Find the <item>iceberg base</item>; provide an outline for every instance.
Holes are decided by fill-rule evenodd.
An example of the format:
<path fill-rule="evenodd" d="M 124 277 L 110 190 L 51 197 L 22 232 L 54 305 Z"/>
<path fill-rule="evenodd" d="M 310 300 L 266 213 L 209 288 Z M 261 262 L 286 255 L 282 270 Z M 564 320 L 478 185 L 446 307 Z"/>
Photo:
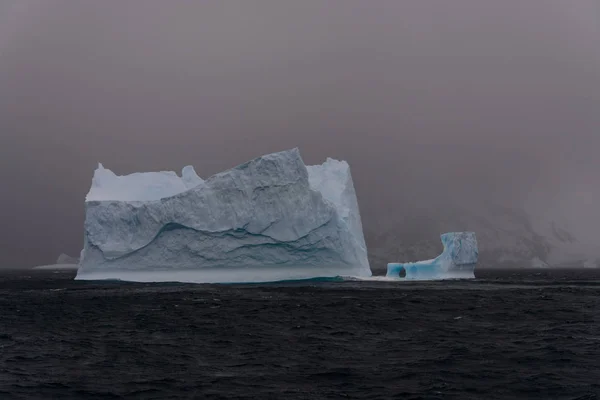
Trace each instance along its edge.
<path fill-rule="evenodd" d="M 387 266 L 387 278 L 397 278 L 409 280 L 430 280 L 453 279 L 475 279 L 474 272 L 475 264 L 468 265 L 456 266 L 447 270 L 434 262 L 434 260 L 411 263 L 389 263 Z"/>
<path fill-rule="evenodd" d="M 116 270 L 105 269 L 93 271 L 79 270 L 75 280 L 116 280 L 132 282 L 171 282 L 194 283 L 225 283 L 229 284 L 240 283 L 262 283 L 299 280 L 335 278 L 344 275 L 353 274 L 364 276 L 364 270 L 357 268 L 353 270 L 346 265 L 338 267 L 332 266 L 325 267 L 321 266 L 303 266 L 299 267 L 281 266 L 266 266 L 261 268 L 233 267 L 227 268 L 219 267 L 194 269 L 145 270 L 141 271 L 120 269 Z"/>

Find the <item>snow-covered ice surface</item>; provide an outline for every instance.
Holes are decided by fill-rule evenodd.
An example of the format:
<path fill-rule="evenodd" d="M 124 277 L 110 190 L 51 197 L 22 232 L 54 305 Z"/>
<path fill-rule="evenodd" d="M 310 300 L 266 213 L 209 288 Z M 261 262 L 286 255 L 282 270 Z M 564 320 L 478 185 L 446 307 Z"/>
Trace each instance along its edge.
<path fill-rule="evenodd" d="M 358 205 L 349 166 L 346 162 L 329 159 L 322 165 L 306 167 L 297 148 L 263 156 L 202 181 L 190 166 L 183 169 L 181 178 L 173 172 L 143 173 L 119 176 L 100 165 L 95 172 L 91 188 L 86 199 L 86 218 L 84 228 L 84 247 L 76 279 L 116 279 L 132 281 L 166 281 L 228 283 L 241 282 L 263 282 L 343 276 L 371 276 Z"/>
<path fill-rule="evenodd" d="M 401 278 L 409 280 L 459 279 L 474 279 L 474 269 L 478 259 L 478 249 L 476 236 L 474 232 L 453 232 L 443 234 L 442 233 L 441 238 L 444 249 L 442 253 L 435 259 L 410 263 L 388 263 L 387 268 L 387 278 Z"/>
<path fill-rule="evenodd" d="M 182 177 L 171 171 L 135 173 L 123 176 L 119 176 L 115 174 L 110 170 L 99 164 L 98 168 L 95 170 L 90 190 L 86 197 L 86 202 L 95 201 L 123 201 L 127 202 L 138 201 L 147 201 L 158 200 L 176 195 L 203 183 L 191 166 L 186 166 L 182 171 Z"/>

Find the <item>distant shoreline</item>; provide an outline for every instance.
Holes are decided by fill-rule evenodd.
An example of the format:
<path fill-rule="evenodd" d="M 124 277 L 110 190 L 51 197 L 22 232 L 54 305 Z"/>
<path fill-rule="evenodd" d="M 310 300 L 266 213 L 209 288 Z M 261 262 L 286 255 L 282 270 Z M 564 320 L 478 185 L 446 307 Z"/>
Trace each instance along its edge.
<path fill-rule="evenodd" d="M 51 265 L 45 265 L 33 267 L 32 269 L 37 270 L 77 270 L 78 268 L 78 264 L 55 264 Z"/>

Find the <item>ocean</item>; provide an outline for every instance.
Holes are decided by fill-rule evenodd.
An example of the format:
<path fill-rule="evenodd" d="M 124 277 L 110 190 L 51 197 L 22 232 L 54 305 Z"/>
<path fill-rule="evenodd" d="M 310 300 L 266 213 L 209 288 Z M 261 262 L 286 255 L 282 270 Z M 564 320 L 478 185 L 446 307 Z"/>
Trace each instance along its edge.
<path fill-rule="evenodd" d="M 0 270 L 0 399 L 449 399 L 600 399 L 600 270 L 481 270 L 476 270 L 477 279 L 470 281 L 417 282 L 308 282 L 238 285 L 147 284 L 73 281 L 73 271 Z"/>

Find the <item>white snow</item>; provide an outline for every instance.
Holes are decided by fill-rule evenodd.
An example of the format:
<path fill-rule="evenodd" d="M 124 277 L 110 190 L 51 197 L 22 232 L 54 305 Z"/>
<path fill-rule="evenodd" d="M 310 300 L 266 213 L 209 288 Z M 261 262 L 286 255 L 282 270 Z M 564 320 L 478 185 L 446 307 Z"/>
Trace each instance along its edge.
<path fill-rule="evenodd" d="M 182 180 L 186 187 L 186 189 L 190 189 L 199 185 L 204 182 L 197 174 L 193 167 L 194 166 L 185 166 L 182 170 Z"/>
<path fill-rule="evenodd" d="M 234 282 L 260 282 L 345 275 L 371 276 L 356 196 L 348 163 L 329 159 L 322 166 L 306 167 L 297 148 L 263 156 L 202 181 L 189 166 L 184 168 L 181 179 L 173 173 L 139 173 L 120 177 L 99 165 L 87 197 L 84 248 L 77 279 L 117 279 L 139 281 Z"/>
<path fill-rule="evenodd" d="M 92 185 L 86 197 L 86 201 L 148 201 L 157 200 L 175 195 L 181 193 L 202 183 L 202 181 L 191 166 L 186 166 L 183 170 L 181 179 L 175 172 L 170 171 L 135 173 L 128 175 L 120 176 L 115 174 L 109 169 L 104 168 L 100 163 L 98 167 L 95 171 L 92 181 Z"/>

